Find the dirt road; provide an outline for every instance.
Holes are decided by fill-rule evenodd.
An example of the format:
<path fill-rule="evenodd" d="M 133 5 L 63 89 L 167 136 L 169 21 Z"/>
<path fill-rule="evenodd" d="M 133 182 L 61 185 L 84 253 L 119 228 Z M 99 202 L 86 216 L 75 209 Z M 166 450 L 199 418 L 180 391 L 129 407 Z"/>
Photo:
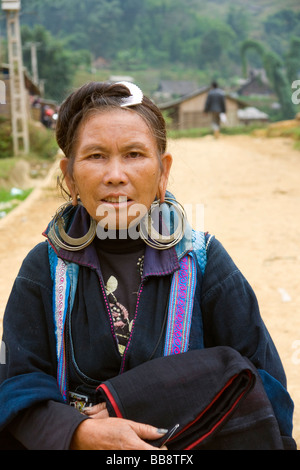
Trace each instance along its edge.
<path fill-rule="evenodd" d="M 261 309 L 261 313 L 279 351 L 286 370 L 289 390 L 295 403 L 294 437 L 300 446 L 300 216 L 300 152 L 293 149 L 292 140 L 280 138 L 267 139 L 241 136 L 233 137 L 222 136 L 218 141 L 209 136 L 201 139 L 170 141 L 169 149 L 175 158 L 169 188 L 191 213 L 192 222 L 198 228 L 204 214 L 204 229 L 215 235 L 223 244 L 255 290 Z M 59 205 L 63 202 L 58 196 L 55 187 L 55 167 L 41 187 L 37 188 L 26 202 L 0 222 L 0 270 L 1 274 L 0 297 L 0 318 L 3 313 L 9 292 L 24 256 L 34 245 L 43 239 L 41 233 Z"/>

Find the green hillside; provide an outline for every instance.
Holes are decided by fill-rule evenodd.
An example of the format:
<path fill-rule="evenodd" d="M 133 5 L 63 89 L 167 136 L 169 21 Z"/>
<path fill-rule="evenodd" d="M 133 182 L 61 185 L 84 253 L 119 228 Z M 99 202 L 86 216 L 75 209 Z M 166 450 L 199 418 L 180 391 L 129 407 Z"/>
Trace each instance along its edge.
<path fill-rule="evenodd" d="M 246 41 L 252 40 L 260 43 L 260 50 L 264 49 L 264 57 L 255 49 L 248 48 L 246 60 L 249 66 L 262 69 L 266 56 L 270 60 L 272 54 L 273 63 L 283 62 L 279 67 L 289 71 L 288 80 L 293 76 L 296 81 L 299 73 L 298 40 L 300 36 L 300 0 L 256 0 L 252 1 L 236 0 L 94 0 L 23 0 L 21 21 L 24 46 L 31 41 L 38 42 L 39 76 L 45 80 L 46 96 L 60 101 L 72 86 L 76 86 L 86 79 L 105 79 L 112 74 L 131 75 L 142 84 L 147 92 L 153 92 L 161 79 L 193 80 L 200 86 L 208 83 L 213 78 L 217 78 L 223 86 L 232 87 L 242 75 L 241 45 Z M 24 63 L 30 71 L 31 65 L 30 50 L 24 47 Z M 4 30 L 4 16 L 0 20 L 0 31 Z"/>
<path fill-rule="evenodd" d="M 238 8 L 241 8 L 252 16 L 253 20 L 258 19 L 257 23 L 259 24 L 269 16 L 283 9 L 289 9 L 295 12 L 300 12 L 300 4 L 298 0 L 287 0 L 283 2 L 282 0 L 253 0 L 249 1 L 241 0 L 213 0 L 209 1 L 203 0 L 194 0 L 193 4 L 197 9 L 202 11 L 205 16 L 210 16 L 222 18 L 224 19 L 230 6 L 234 5 Z"/>

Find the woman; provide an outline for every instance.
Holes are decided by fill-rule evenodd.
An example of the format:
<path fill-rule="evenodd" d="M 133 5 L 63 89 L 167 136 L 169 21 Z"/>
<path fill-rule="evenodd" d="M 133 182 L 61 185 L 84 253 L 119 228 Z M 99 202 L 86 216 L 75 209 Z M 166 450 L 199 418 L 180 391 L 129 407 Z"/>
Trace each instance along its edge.
<path fill-rule="evenodd" d="M 127 373 L 161 358 L 222 345 L 231 348 L 247 358 L 259 371 L 277 397 L 280 392 L 288 406 L 283 420 L 279 409 L 278 416 L 282 430 L 291 440 L 292 405 L 285 389 L 285 375 L 276 350 L 261 319 L 255 297 L 249 285 L 218 241 L 192 231 L 183 216 L 183 209 L 166 190 L 172 159 L 166 148 L 166 133 L 164 120 L 158 108 L 132 84 L 89 83 L 71 94 L 61 107 L 56 130 L 58 143 L 65 155 L 61 162 L 61 169 L 72 201 L 60 210 L 45 232 L 47 241 L 38 245 L 26 258 L 14 285 L 5 313 L 3 341 L 7 351 L 6 364 L 1 366 L 1 427 L 4 438 L 28 449 L 157 449 L 157 441 L 161 447 L 169 424 L 152 425 L 147 422 L 113 417 L 105 400 L 99 400 L 99 389 L 114 377 L 128 377 Z M 177 331 L 172 337 L 172 316 L 176 307 L 184 319 L 179 344 Z M 204 257 L 199 256 L 201 243 L 207 245 Z"/>

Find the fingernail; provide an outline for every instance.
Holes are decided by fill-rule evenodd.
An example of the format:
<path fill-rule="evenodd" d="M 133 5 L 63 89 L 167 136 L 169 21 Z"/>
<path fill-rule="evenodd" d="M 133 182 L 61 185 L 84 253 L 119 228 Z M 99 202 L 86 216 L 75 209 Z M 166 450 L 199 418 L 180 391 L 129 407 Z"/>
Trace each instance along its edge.
<path fill-rule="evenodd" d="M 158 427 L 157 432 L 162 435 L 163 435 L 167 433 L 169 431 L 167 429 L 159 428 Z"/>

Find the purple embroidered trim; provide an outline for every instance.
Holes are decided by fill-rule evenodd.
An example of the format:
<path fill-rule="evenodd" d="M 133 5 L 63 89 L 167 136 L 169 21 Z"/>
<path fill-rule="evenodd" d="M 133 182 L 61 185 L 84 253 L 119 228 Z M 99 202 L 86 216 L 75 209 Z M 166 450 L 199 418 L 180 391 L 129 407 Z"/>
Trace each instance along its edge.
<path fill-rule="evenodd" d="M 196 283 L 196 267 L 195 262 L 192 256 L 186 255 L 180 262 L 180 270 L 175 273 L 173 277 L 170 295 L 167 329 L 164 354 L 165 356 L 182 353 L 188 350 L 194 298 Z"/>

